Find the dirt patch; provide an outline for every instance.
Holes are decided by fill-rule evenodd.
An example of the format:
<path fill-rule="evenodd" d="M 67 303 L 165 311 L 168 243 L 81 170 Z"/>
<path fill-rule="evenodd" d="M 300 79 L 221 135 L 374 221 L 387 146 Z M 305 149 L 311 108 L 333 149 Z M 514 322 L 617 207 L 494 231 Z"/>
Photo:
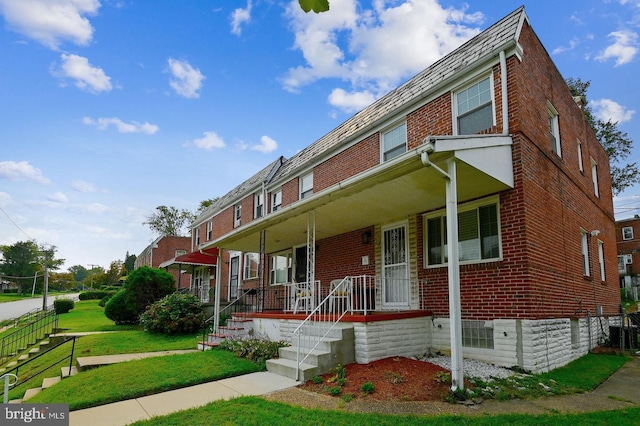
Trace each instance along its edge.
<path fill-rule="evenodd" d="M 344 374 L 338 369 L 322 376 L 322 383 L 315 383 L 312 379 L 299 387 L 303 390 L 350 399 L 385 401 L 442 401 L 447 395 L 450 388 L 450 372 L 442 367 L 433 364 L 404 357 L 392 357 L 365 364 L 359 364 L 355 363 L 344 366 Z"/>

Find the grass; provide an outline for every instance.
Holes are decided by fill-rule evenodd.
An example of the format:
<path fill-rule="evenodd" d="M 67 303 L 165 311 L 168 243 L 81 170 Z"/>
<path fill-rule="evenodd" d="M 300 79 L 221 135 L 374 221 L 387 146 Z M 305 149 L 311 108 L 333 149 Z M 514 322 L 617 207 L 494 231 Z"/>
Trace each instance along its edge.
<path fill-rule="evenodd" d="M 164 356 L 126 362 L 97 368 L 66 379 L 52 387 L 44 390 L 29 400 L 29 403 L 68 403 L 71 411 L 148 395 L 257 371 L 260 369 L 256 364 L 246 359 L 238 358 L 230 352 L 222 351 L 200 351 L 194 353 Z"/>
<path fill-rule="evenodd" d="M 593 425 L 622 424 L 637 424 L 640 416 L 640 408 L 603 412 L 596 412 L 581 414 L 563 414 L 535 415 L 517 414 L 493 416 L 481 415 L 481 409 L 478 416 L 435 416 L 391 415 L 368 413 L 355 413 L 314 409 L 306 409 L 277 402 L 269 401 L 256 397 L 240 397 L 227 401 L 219 401 L 200 407 L 131 424 L 137 426 L 151 426 L 200 425 L 216 424 L 228 426 L 237 425 L 251 425 L 270 426 L 298 424 L 320 425 L 344 425 L 357 426 L 361 425 L 394 426 L 400 424 L 404 426 L 425 425 L 433 426 L 472 425 L 490 426 L 527 425 L 564 426 L 568 424 Z"/>

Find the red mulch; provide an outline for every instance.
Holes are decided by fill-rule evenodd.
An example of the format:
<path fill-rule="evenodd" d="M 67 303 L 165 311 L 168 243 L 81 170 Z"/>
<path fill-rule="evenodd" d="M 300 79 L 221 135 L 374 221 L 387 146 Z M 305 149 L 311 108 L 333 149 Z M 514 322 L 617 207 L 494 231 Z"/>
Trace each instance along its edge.
<path fill-rule="evenodd" d="M 450 372 L 442 367 L 433 364 L 404 357 L 392 357 L 365 364 L 359 364 L 355 363 L 346 365 L 346 383 L 343 384 L 340 395 L 352 394 L 354 398 L 385 401 L 442 401 L 450 389 Z M 306 390 L 320 393 L 329 394 L 328 388 L 337 386 L 336 373 L 334 372 L 323 375 L 323 383 L 317 384 L 310 380 L 300 387 Z M 365 382 L 372 382 L 374 386 L 374 392 L 370 394 L 362 392 L 361 387 Z"/>

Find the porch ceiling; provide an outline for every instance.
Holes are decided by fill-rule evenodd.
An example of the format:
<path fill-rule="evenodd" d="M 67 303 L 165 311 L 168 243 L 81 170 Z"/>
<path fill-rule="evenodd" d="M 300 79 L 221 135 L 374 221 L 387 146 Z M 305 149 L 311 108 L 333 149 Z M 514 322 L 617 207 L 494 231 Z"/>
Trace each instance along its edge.
<path fill-rule="evenodd" d="M 230 250 L 249 252 L 260 252 L 260 231 L 266 230 L 266 253 L 272 253 L 306 243 L 307 225 L 310 211 L 315 211 L 316 231 L 316 240 L 322 239 L 378 224 L 403 219 L 410 215 L 445 207 L 445 178 L 433 167 L 426 167 L 421 160 L 420 155 L 425 149 L 421 147 L 378 167 L 335 185 L 309 198 L 293 204 L 262 219 L 254 221 L 219 240 L 213 241 L 211 245 Z M 446 143 L 438 143 L 428 158 L 431 162 L 446 170 L 446 161 L 455 155 L 457 163 L 458 201 L 462 202 L 498 192 L 513 187 L 510 137 L 508 143 L 497 147 L 487 147 L 486 143 L 473 153 L 465 147 L 458 151 L 439 148 Z"/>

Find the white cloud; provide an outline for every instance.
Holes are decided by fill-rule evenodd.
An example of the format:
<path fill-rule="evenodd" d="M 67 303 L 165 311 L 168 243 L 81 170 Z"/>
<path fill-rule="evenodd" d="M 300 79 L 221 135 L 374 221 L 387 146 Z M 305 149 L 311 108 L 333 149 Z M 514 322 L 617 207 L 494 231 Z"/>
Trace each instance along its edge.
<path fill-rule="evenodd" d="M 159 130 L 158 126 L 147 122 L 143 123 L 139 123 L 135 121 L 128 123 L 126 123 L 115 117 L 94 119 L 89 117 L 83 117 L 83 124 L 94 126 L 101 130 L 106 130 L 111 125 L 115 127 L 121 133 L 137 133 L 154 134 Z"/>
<path fill-rule="evenodd" d="M 215 148 L 221 148 L 225 147 L 224 140 L 214 132 L 210 131 L 208 132 L 204 132 L 204 137 L 193 141 L 193 145 L 201 149 L 207 150 L 211 150 Z"/>
<path fill-rule="evenodd" d="M 71 187 L 76 191 L 84 193 L 90 193 L 97 192 L 97 188 L 94 184 L 81 180 L 75 180 L 71 182 Z"/>
<path fill-rule="evenodd" d="M 63 62 L 59 70 L 55 70 L 54 73 L 66 78 L 74 79 L 76 87 L 91 93 L 98 93 L 112 90 L 112 85 L 110 79 L 101 68 L 95 67 L 90 64 L 87 58 L 72 54 L 62 54 L 61 58 Z"/>
<path fill-rule="evenodd" d="M 246 9 L 239 8 L 235 9 L 232 13 L 231 18 L 231 32 L 236 35 L 241 35 L 242 30 L 241 26 L 242 24 L 250 22 L 251 18 L 252 1 L 248 0 Z"/>
<path fill-rule="evenodd" d="M 9 161 L 2 161 L 0 164 L 0 178 L 3 177 L 12 181 L 33 181 L 47 185 L 51 183 L 51 181 L 42 175 L 41 171 L 39 169 L 35 168 L 26 161 L 19 162 Z"/>
<path fill-rule="evenodd" d="M 9 194 L 4 192 L 0 192 L 0 206 L 4 206 L 5 207 L 11 204 L 13 204 L 13 198 Z"/>
<path fill-rule="evenodd" d="M 356 112 L 371 104 L 375 101 L 375 95 L 367 91 L 346 93 L 346 91 L 340 88 L 338 88 L 333 90 L 329 96 L 329 103 L 347 112 Z"/>
<path fill-rule="evenodd" d="M 614 43 L 601 52 L 595 59 L 602 62 L 606 61 L 609 59 L 615 59 L 615 67 L 623 65 L 633 60 L 638 52 L 638 34 L 629 30 L 624 30 L 620 31 L 616 31 L 609 34 L 608 37 L 613 39 Z"/>
<path fill-rule="evenodd" d="M 622 123 L 631 120 L 636 111 L 630 110 L 610 99 L 590 100 L 590 105 L 592 106 L 595 117 L 604 121 L 610 121 L 614 123 Z"/>
<path fill-rule="evenodd" d="M 294 47 L 302 52 L 307 65 L 290 69 L 281 81 L 285 89 L 294 92 L 316 80 L 327 78 L 338 78 L 348 82 L 352 86 L 343 92 L 333 91 L 328 101 L 335 106 L 351 111 L 359 105 L 358 98 L 368 94 L 377 98 L 388 92 L 404 79 L 420 71 L 480 32 L 479 28 L 473 26 L 482 23 L 483 17 L 482 13 L 466 13 L 466 6 L 460 9 L 451 7 L 444 9 L 436 0 L 408 0 L 401 2 L 375 2 L 372 10 L 362 10 L 356 0 L 332 0 L 331 5 L 332 13 L 316 14 L 302 12 L 297 1 L 293 0 L 287 10 L 295 35 Z M 349 103 L 347 100 L 347 91 L 352 95 Z M 333 104 L 333 100 L 344 104 Z"/>
<path fill-rule="evenodd" d="M 69 201 L 67 197 L 64 193 L 60 192 L 56 192 L 56 193 L 49 195 L 47 198 L 51 201 L 58 203 L 66 203 Z"/>
<path fill-rule="evenodd" d="M 250 147 L 250 149 L 264 153 L 269 153 L 275 151 L 278 147 L 278 143 L 267 135 L 261 137 L 259 144 L 254 145 Z"/>
<path fill-rule="evenodd" d="M 579 41 L 575 36 L 573 39 L 569 41 L 569 45 L 567 46 L 560 46 L 556 48 L 551 52 L 554 54 L 558 54 L 566 52 L 564 51 L 569 51 L 574 49 L 575 47 L 579 45 Z"/>
<path fill-rule="evenodd" d="M 83 210 L 93 213 L 102 213 L 106 212 L 110 210 L 109 207 L 106 206 L 100 203 L 92 203 L 85 206 L 83 206 Z"/>
<path fill-rule="evenodd" d="M 200 95 L 199 91 L 202 87 L 203 81 L 206 77 L 197 69 L 194 69 L 187 61 L 177 60 L 169 57 L 168 62 L 170 72 L 173 78 L 170 79 L 170 85 L 178 95 L 188 98 L 198 98 Z"/>
<path fill-rule="evenodd" d="M 91 41 L 93 34 L 93 28 L 85 15 L 91 16 L 97 13 L 100 6 L 100 0 L 0 0 L 0 11 L 4 16 L 9 27 L 15 31 L 35 40 L 52 49 L 57 50 L 62 41 L 67 40 L 78 45 L 86 45 Z"/>

